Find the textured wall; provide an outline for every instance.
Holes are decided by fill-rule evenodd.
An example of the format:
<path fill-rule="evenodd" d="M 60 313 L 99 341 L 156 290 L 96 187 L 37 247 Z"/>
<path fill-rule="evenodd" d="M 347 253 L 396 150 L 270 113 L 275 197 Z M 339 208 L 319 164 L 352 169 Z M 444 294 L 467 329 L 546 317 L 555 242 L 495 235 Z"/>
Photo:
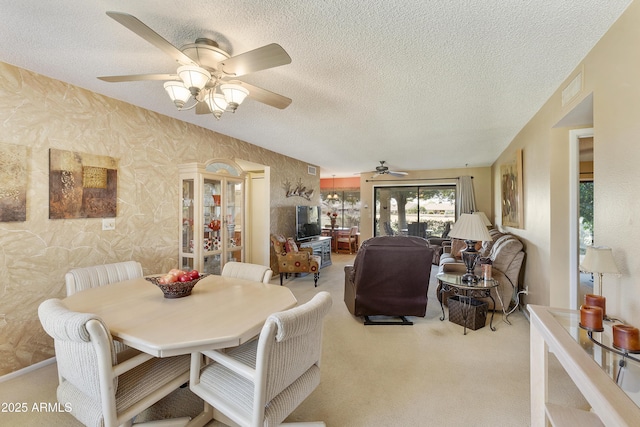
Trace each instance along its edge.
<path fill-rule="evenodd" d="M 589 95 L 593 95 L 594 163 L 594 244 L 611 247 L 620 275 L 605 275 L 603 279 L 603 294 L 607 299 L 607 312 L 635 326 L 640 326 L 640 287 L 637 279 L 640 275 L 640 265 L 637 261 L 637 242 L 640 237 L 638 192 L 640 153 L 638 142 L 640 135 L 640 82 L 639 78 L 640 58 L 637 47 L 640 42 L 640 2 L 632 2 L 628 8 L 513 141 L 494 165 L 494 183 L 499 189 L 499 164 L 509 158 L 515 149 L 522 148 L 524 160 L 525 229 L 509 229 L 526 242 L 527 250 L 525 281 L 529 288 L 528 303 L 568 308 L 570 303 L 569 274 L 577 274 L 569 270 L 569 133 L 571 128 L 553 128 L 556 124 Z M 562 107 L 562 91 L 579 71 L 584 76 L 581 91 L 566 105 Z M 584 122 L 578 128 L 592 125 Z M 493 200 L 497 210 L 499 200 Z"/>
<path fill-rule="evenodd" d="M 0 222 L 0 359 L 0 376 L 53 356 L 52 342 L 40 327 L 37 312 L 38 303 L 50 297 L 64 297 L 64 275 L 70 268 L 135 259 L 142 263 L 145 274 L 157 273 L 178 266 L 178 219 L 179 191 L 178 164 L 217 158 L 237 158 L 271 167 L 271 231 L 292 234 L 294 230 L 292 205 L 319 203 L 319 176 L 307 175 L 307 164 L 233 138 L 173 119 L 5 64 L 0 63 L 0 142 L 28 146 L 28 175 L 27 220 L 23 222 Z M 111 156 L 119 159 L 116 230 L 103 232 L 101 219 L 48 220 L 48 190 L 49 148 Z M 286 180 L 295 183 L 299 178 L 307 188 L 316 188 L 315 200 L 309 201 L 298 197 L 286 198 L 282 185 Z"/>

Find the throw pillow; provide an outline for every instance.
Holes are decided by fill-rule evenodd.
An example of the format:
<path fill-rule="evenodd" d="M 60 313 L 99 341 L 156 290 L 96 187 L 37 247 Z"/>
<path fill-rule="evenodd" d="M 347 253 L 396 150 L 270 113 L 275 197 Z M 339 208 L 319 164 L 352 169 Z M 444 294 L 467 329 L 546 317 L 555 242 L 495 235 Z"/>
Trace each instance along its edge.
<path fill-rule="evenodd" d="M 288 237 L 290 238 L 287 238 L 286 247 L 287 252 L 298 252 L 298 247 L 295 241 L 292 237 Z"/>

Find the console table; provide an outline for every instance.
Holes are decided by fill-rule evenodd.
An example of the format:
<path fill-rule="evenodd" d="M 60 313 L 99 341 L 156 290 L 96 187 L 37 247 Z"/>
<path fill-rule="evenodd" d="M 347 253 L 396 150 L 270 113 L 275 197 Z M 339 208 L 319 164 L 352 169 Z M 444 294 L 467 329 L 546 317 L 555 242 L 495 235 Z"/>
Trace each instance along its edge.
<path fill-rule="evenodd" d="M 332 238 L 330 237 L 321 236 L 321 237 L 316 238 L 309 240 L 298 242 L 300 247 L 310 247 L 313 251 L 313 255 L 320 256 L 321 260 L 320 268 L 323 268 L 332 264 L 331 255 L 331 242 Z"/>
<path fill-rule="evenodd" d="M 638 390 L 640 382 L 640 363 L 626 359 L 623 375 L 619 375 L 621 356 L 597 345 L 590 340 L 586 331 L 579 326 L 580 311 L 551 308 L 543 306 L 528 305 L 531 323 L 530 336 L 531 426 L 547 426 L 547 419 L 555 426 L 637 426 L 640 419 L 640 394 Z M 574 383 L 592 407 L 591 411 L 564 407 L 548 401 L 548 352 L 553 352 Z M 611 325 L 605 325 L 605 332 L 594 333 L 594 338 L 607 346 L 611 346 Z"/>

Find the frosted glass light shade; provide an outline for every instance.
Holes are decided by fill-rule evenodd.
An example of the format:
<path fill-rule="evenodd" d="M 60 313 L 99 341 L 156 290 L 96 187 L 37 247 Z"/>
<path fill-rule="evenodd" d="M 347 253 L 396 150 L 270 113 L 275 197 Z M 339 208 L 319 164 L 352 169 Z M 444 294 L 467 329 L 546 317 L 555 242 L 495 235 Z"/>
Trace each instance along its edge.
<path fill-rule="evenodd" d="M 245 88 L 239 85 L 233 84 L 224 84 L 219 87 L 223 93 L 226 100 L 229 105 L 233 110 L 244 101 L 245 98 L 249 95 L 249 91 Z"/>
<path fill-rule="evenodd" d="M 227 107 L 227 102 L 222 94 L 216 93 L 213 90 L 205 97 L 205 101 L 209 107 L 210 110 L 218 120 Z"/>
<path fill-rule="evenodd" d="M 176 81 L 169 81 L 164 83 L 164 87 L 170 98 L 174 104 L 178 109 L 181 109 L 189 99 L 191 95 L 191 93 L 188 88 L 186 88 L 182 82 Z"/>
<path fill-rule="evenodd" d="M 191 92 L 195 89 L 196 92 L 203 89 L 211 78 L 210 73 L 206 70 L 196 66 L 187 65 L 177 68 L 178 75 L 182 80 L 184 82 L 184 86 L 188 88 Z"/>
<path fill-rule="evenodd" d="M 481 217 L 473 214 L 462 214 L 454 224 L 449 234 L 450 237 L 466 240 L 477 241 L 490 241 L 492 239 Z"/>

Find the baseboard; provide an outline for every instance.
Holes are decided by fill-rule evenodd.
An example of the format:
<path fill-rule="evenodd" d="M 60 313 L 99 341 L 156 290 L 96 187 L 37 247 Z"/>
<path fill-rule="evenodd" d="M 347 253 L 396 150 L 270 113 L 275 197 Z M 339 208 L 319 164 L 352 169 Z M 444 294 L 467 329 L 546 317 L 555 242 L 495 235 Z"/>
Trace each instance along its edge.
<path fill-rule="evenodd" d="M 57 358 L 53 357 L 34 364 L 18 370 L 2 376 L 0 376 L 0 383 L 2 383 L 34 371 L 45 366 L 56 363 L 56 359 Z"/>
<path fill-rule="evenodd" d="M 520 310 L 522 312 L 526 320 L 530 323 L 531 323 L 530 318 L 530 314 L 527 308 L 527 304 L 522 304 Z"/>

